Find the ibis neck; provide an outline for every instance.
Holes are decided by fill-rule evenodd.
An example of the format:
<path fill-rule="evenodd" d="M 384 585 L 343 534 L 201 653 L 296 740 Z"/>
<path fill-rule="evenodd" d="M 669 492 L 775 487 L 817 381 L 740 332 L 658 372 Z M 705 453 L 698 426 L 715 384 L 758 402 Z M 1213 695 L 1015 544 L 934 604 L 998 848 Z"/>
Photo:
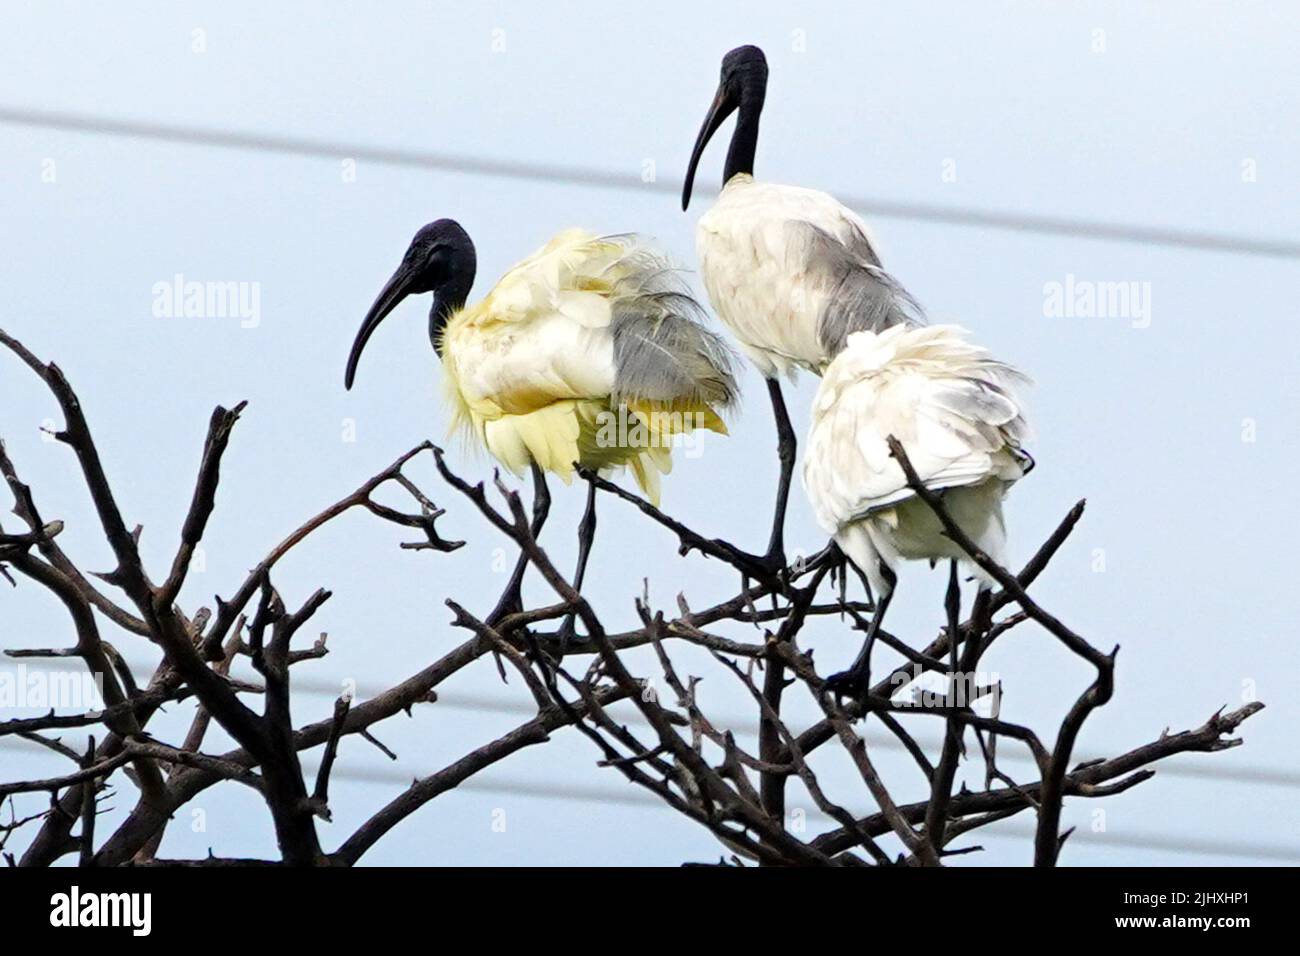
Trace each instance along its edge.
<path fill-rule="evenodd" d="M 759 124 L 763 103 L 762 93 L 744 95 L 738 111 L 737 122 L 731 140 L 724 168 L 723 183 L 729 182 L 736 174 L 743 173 L 752 176 L 759 130 Z"/>
<path fill-rule="evenodd" d="M 464 307 L 474 280 L 474 271 L 472 267 L 456 273 L 435 291 L 433 302 L 429 318 L 429 335 L 431 343 L 441 359 L 442 353 L 442 334 L 451 316 Z"/>

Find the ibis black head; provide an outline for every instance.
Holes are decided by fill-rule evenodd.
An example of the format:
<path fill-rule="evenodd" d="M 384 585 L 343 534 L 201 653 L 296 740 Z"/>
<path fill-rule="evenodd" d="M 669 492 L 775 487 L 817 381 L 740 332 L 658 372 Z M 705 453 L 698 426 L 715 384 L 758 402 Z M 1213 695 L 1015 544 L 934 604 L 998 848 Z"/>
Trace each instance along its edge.
<path fill-rule="evenodd" d="M 359 358 L 370 337 L 383 319 L 408 295 L 433 292 L 433 302 L 430 314 L 429 335 L 435 349 L 439 349 L 439 336 L 450 314 L 464 305 L 475 278 L 476 252 L 470 237 L 458 223 L 450 219 L 441 219 L 423 227 L 416 233 L 399 266 L 382 290 L 367 314 L 351 350 L 346 367 L 345 384 L 348 389 L 352 387 Z"/>
<path fill-rule="evenodd" d="M 760 116 L 764 101 L 768 74 L 767 62 L 762 50 L 755 46 L 747 45 L 732 50 L 723 57 L 719 85 L 713 102 L 696 139 L 685 180 L 682 197 L 682 210 L 688 208 L 697 166 L 706 145 L 725 119 L 736 110 L 740 111 L 724 169 L 724 183 L 737 173 L 752 173 Z"/>

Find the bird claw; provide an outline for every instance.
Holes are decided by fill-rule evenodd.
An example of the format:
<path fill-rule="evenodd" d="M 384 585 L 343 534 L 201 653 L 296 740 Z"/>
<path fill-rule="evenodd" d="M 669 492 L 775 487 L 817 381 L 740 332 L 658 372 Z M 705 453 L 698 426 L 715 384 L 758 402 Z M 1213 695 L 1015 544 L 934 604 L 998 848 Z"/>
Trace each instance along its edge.
<path fill-rule="evenodd" d="M 864 702 L 869 693 L 870 681 L 869 673 L 855 668 L 830 675 L 825 681 L 822 689 L 833 696 L 837 705 L 842 708 L 844 698 L 848 698 L 857 702 Z"/>
<path fill-rule="evenodd" d="M 779 546 L 768 550 L 765 554 L 749 556 L 750 561 L 758 568 L 782 587 L 788 586 L 793 577 L 792 570 L 787 561 L 783 548 Z"/>
<path fill-rule="evenodd" d="M 763 557 L 762 564 L 781 584 L 788 585 L 792 577 L 791 570 L 782 549 L 769 553 Z"/>

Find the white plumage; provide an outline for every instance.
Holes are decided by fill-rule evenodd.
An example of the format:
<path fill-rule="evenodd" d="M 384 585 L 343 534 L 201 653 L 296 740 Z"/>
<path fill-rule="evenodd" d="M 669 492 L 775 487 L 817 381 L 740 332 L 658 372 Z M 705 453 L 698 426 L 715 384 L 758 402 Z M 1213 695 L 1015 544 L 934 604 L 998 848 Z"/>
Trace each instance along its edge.
<path fill-rule="evenodd" d="M 532 462 L 568 482 L 575 462 L 599 470 L 628 465 L 652 501 L 659 502 L 659 474 L 670 472 L 673 435 L 699 427 L 726 433 L 715 407 L 724 409 L 735 397 L 727 348 L 696 320 L 697 305 L 675 285 L 674 272 L 665 259 L 634 237 L 599 237 L 574 228 L 561 233 L 539 251 L 510 270 L 482 301 L 451 314 L 442 335 L 444 391 L 459 423 L 480 437 L 493 456 L 519 475 Z M 619 408 L 631 427 L 617 428 Z"/>
<path fill-rule="evenodd" d="M 576 465 L 601 472 L 628 466 L 644 492 L 657 504 L 660 474 L 671 471 L 673 437 L 699 429 L 727 432 L 719 412 L 732 405 L 736 395 L 729 348 L 699 321 L 701 309 L 677 281 L 669 262 L 633 235 L 601 237 L 576 229 L 565 230 L 506 274 L 481 302 L 466 305 L 477 271 L 477 251 L 465 230 L 455 220 L 441 219 L 418 229 L 399 265 L 370 308 L 349 354 L 344 383 L 350 389 L 364 348 L 380 323 L 408 295 L 432 293 L 429 338 L 442 360 L 444 391 L 456 424 L 479 441 L 501 463 L 517 473 L 530 469 L 535 483 L 533 534 L 539 533 L 549 505 L 545 472 L 570 482 Z M 581 590 L 595 526 L 596 484 L 589 484 L 573 587 Z M 487 620 L 491 625 L 521 607 L 520 587 L 529 557 L 523 552 L 498 604 Z M 558 630 L 562 648 L 575 632 L 571 613 Z"/>
<path fill-rule="evenodd" d="M 902 559 L 949 560 L 972 565 L 964 551 L 943 533 L 940 521 L 911 488 L 888 443 L 897 438 L 925 487 L 941 493 L 947 513 L 994 561 L 1004 564 L 1005 536 L 1001 502 L 1007 488 L 1033 465 L 1020 446 L 1028 431 L 1016 391 L 1025 376 L 968 342 L 956 326 L 925 327 L 920 307 L 881 266 L 866 222 L 827 194 L 812 189 L 754 182 L 754 157 L 769 73 L 760 49 L 745 45 L 724 56 L 717 92 L 695 143 L 683 188 L 683 210 L 688 206 L 702 150 L 729 114 L 738 114 L 725 165 L 721 196 L 697 224 L 697 249 L 702 277 L 715 311 L 768 382 L 779 432 L 782 475 L 769 559 L 780 551 L 784 504 L 795 444 L 777 378 L 803 368 L 822 376 L 806 444 L 803 480 L 818 521 L 867 578 L 878 601 L 862 650 L 849 671 L 831 676 L 826 685 L 837 692 L 865 693 L 869 689 L 870 653 L 896 581 L 895 567 Z M 955 612 L 961 594 L 954 564 L 949 585 L 949 608 Z M 971 566 L 984 588 L 987 575 Z"/>
<path fill-rule="evenodd" d="M 628 466 L 647 495 L 658 501 L 659 475 L 671 470 L 673 437 L 700 428 L 726 433 L 718 412 L 732 404 L 735 394 L 728 347 L 699 321 L 700 308 L 680 286 L 668 261 L 635 236 L 600 237 L 579 229 L 566 230 L 508 272 L 479 303 L 465 304 L 477 266 L 473 243 L 457 222 L 441 219 L 418 231 L 401 264 L 372 307 L 350 353 L 346 381 L 350 388 L 361 352 L 377 325 L 408 294 L 434 292 L 429 334 L 443 361 L 443 388 L 456 425 L 475 437 L 501 463 L 519 475 L 532 466 L 570 481 L 576 465 L 602 471 Z"/>
<path fill-rule="evenodd" d="M 919 311 L 899 286 L 883 271 L 866 221 L 826 193 L 802 187 L 754 181 L 753 162 L 768 75 L 763 51 L 753 46 L 736 48 L 724 57 L 718 91 L 695 144 L 683 189 L 683 209 L 688 205 L 697 166 L 705 146 L 729 112 L 739 113 L 724 167 L 723 188 L 716 203 L 698 221 L 696 237 L 700 271 L 714 309 L 761 373 L 771 381 L 802 367 L 819 375 L 853 331 L 878 331 L 890 325 L 917 319 Z"/>
<path fill-rule="evenodd" d="M 847 270 L 856 267 L 869 279 L 879 269 L 866 222 L 824 192 L 799 187 L 755 182 L 750 175 L 737 174 L 725 185 L 716 204 L 698 220 L 696 239 L 701 275 L 715 311 L 762 374 L 772 379 L 801 367 L 819 374 L 832 356 L 822 331 L 822 320 L 843 290 Z"/>
<path fill-rule="evenodd" d="M 964 339 L 964 330 L 952 325 L 899 326 L 878 333 L 858 332 L 848 336 L 846 348 L 827 366 L 813 405 L 802 478 L 818 521 L 867 577 L 878 596 L 890 594 L 894 569 L 900 559 L 967 559 L 964 553 L 944 534 L 932 511 L 909 490 L 902 468 L 890 454 L 887 438 L 897 438 L 926 488 L 942 491 L 944 504 L 960 527 L 996 561 L 1002 564 L 1006 541 L 1001 504 L 1007 488 L 1026 473 L 1031 461 L 1020 447 L 1028 432 L 1016 388 L 1028 381 L 1021 373 Z M 985 586 L 985 575 L 970 565 Z"/>
<path fill-rule="evenodd" d="M 854 333 L 920 323 L 920 310 L 903 288 L 882 270 L 866 222 L 826 193 L 801 187 L 754 182 L 753 172 L 760 117 L 765 99 L 768 71 L 765 55 L 756 47 L 743 45 L 723 57 L 718 90 L 694 146 L 682 192 L 683 210 L 688 207 L 698 164 L 707 143 L 730 113 L 738 114 L 727 155 L 720 198 L 699 220 L 696 237 L 700 271 L 713 308 L 766 380 L 777 425 L 781 471 L 772 535 L 765 561 L 772 565 L 782 564 L 784 513 L 794 463 L 796 442 L 778 380 L 803 368 L 820 376 Z"/>

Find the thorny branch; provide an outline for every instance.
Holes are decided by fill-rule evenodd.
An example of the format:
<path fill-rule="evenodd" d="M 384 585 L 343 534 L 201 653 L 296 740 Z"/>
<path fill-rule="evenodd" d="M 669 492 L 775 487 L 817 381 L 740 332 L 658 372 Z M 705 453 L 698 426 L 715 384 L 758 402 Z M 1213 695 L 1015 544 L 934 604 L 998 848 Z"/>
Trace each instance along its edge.
<path fill-rule="evenodd" d="M 900 658 L 861 700 L 842 705 L 828 694 L 810 648 L 812 623 L 854 642 L 869 625 L 875 603 L 846 595 L 855 576 L 834 545 L 775 574 L 724 538 L 699 531 L 600 475 L 581 472 L 591 491 L 615 497 L 676 538 L 681 556 L 697 553 L 737 572 L 738 592 L 695 611 L 682 594 L 673 610 L 655 609 L 645 595 L 634 603 L 641 627 L 611 633 L 591 597 L 559 571 L 539 542 L 520 496 L 501 482 L 471 483 L 453 472 L 440 449 L 425 441 L 301 524 L 264 556 L 214 609 L 181 607 L 196 553 L 224 495 L 221 463 L 245 404 L 213 411 L 178 544 L 160 584 L 151 577 L 110 483 L 80 401 L 63 374 L 0 330 L 2 344 L 46 384 L 63 414 L 64 426 L 52 434 L 73 452 L 116 567 L 103 575 L 85 573 L 61 544 L 65 522 L 47 519 L 0 442 L 0 468 L 22 528 L 0 528 L 0 576 L 49 591 L 67 609 L 75 639 L 71 647 L 5 648 L 12 657 L 75 657 L 103 681 L 103 709 L 0 720 L 0 737 L 21 737 L 70 765 L 37 779 L 0 781 L 0 851 L 30 827 L 18 865 L 48 865 L 73 852 L 83 866 L 352 865 L 396 826 L 465 780 L 570 726 L 592 742 L 600 764 L 710 831 L 731 852 L 766 865 L 937 865 L 959 851 L 953 841 L 1010 816 L 1029 811 L 1037 817 L 1034 863 L 1054 866 L 1064 841 L 1059 831 L 1064 798 L 1101 799 L 1151 779 L 1151 764 L 1178 754 L 1233 748 L 1239 725 L 1264 706 L 1256 702 L 1110 758 L 1069 768 L 1076 740 L 1089 715 L 1113 696 L 1115 660 L 1044 609 L 1029 592 L 1082 517 L 1083 501 L 1074 506 L 1018 575 L 981 553 L 946 512 L 942 495 L 923 486 L 897 441 L 890 446 L 913 491 L 934 513 L 947 534 L 999 586 L 963 619 L 953 605 L 928 643 L 879 630 L 879 645 Z M 281 560 L 335 518 L 355 508 L 421 536 L 402 548 L 448 554 L 463 546 L 438 531 L 444 513 L 405 470 L 428 451 L 440 478 L 497 534 L 509 540 L 555 596 L 550 602 L 483 617 L 448 594 L 449 624 L 467 637 L 411 676 L 365 701 L 340 696 L 328 718 L 296 727 L 292 718 L 295 667 L 328 653 L 323 635 L 308 647 L 294 642 L 331 596 L 320 588 L 291 612 L 271 580 Z M 441 683 L 489 656 L 517 674 L 536 708 L 535 716 L 413 782 L 329 850 L 320 827 L 331 822 L 331 778 L 352 736 L 374 743 L 376 725 L 434 699 Z M 1096 676 L 1067 711 L 1049 748 L 1035 731 L 983 706 L 1004 688 L 975 684 L 981 661 L 1000 636 L 1031 622 L 1093 668 Z M 229 780 L 258 793 L 275 827 L 280 859 L 157 857 L 171 816 L 208 788 Z M 709 715 L 700 691 L 704 677 L 684 674 L 673 655 L 686 649 L 739 683 L 753 720 L 734 728 Z M 139 683 L 103 628 L 155 643 L 163 659 L 148 679 Z M 879 725 L 909 756 L 907 784 L 883 773 L 860 721 Z M 152 737 L 150 720 L 169 704 L 194 708 L 188 734 L 175 746 Z M 1017 783 L 995 763 L 999 736 L 1028 752 L 1038 777 Z M 129 788 L 138 791 L 135 804 L 115 827 L 96 825 L 104 796 Z M 944 729 L 940 752 L 929 753 L 912 732 L 912 717 Z M 220 726 L 238 745 L 222 754 L 203 749 L 211 726 Z M 258 686 L 231 677 L 231 664 L 245 657 L 263 681 Z M 929 793 L 923 802 L 901 802 L 893 794 L 921 780 Z M 956 787 L 968 762 L 979 759 L 981 788 Z M 47 793 L 48 808 L 20 814 L 14 802 Z M 409 512 L 375 499 L 381 488 L 407 496 Z M 829 825 L 813 828 L 800 806 L 804 793 Z M 302 753 L 321 748 L 314 781 L 303 773 Z M 798 723 L 790 700 L 812 701 L 815 716 Z M 56 735 L 71 729 L 97 732 L 74 747 Z M 595 524 L 579 527 L 579 549 L 591 548 Z M 609 707 L 635 708 L 638 721 L 613 716 Z M 661 677 L 675 700 L 662 700 L 653 688 Z M 563 623 L 573 617 L 586 635 L 578 641 Z M 925 677 L 945 684 L 941 694 L 924 691 Z"/>

